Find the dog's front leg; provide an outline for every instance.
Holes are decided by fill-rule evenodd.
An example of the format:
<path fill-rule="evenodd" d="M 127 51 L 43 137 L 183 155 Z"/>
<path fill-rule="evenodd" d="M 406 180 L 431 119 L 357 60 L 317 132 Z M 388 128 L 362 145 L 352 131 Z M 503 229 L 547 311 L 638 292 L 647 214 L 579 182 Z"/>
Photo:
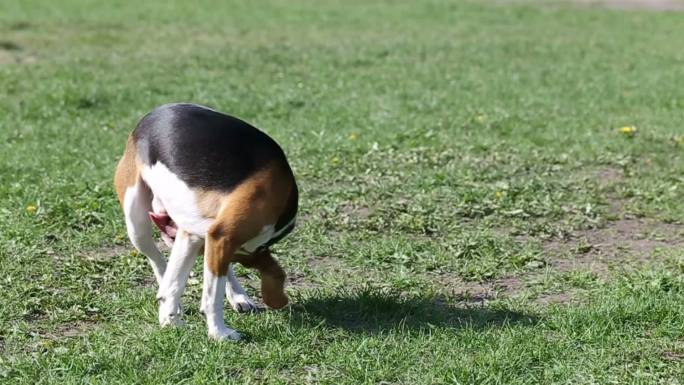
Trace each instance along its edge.
<path fill-rule="evenodd" d="M 184 231 L 178 231 L 170 256 L 168 265 L 164 274 L 157 296 L 159 303 L 159 321 L 161 326 L 176 325 L 181 325 L 180 298 L 184 290 L 192 268 L 202 244 L 203 240 L 197 236 L 189 234 Z"/>
<path fill-rule="evenodd" d="M 225 325 L 224 318 L 223 300 L 226 289 L 227 275 L 218 275 L 214 273 L 208 264 L 207 258 L 205 256 L 204 271 L 204 280 L 202 312 L 206 315 L 208 334 L 210 338 L 218 340 L 225 340 L 227 339 L 238 340 L 242 337 L 236 330 L 229 328 Z"/>

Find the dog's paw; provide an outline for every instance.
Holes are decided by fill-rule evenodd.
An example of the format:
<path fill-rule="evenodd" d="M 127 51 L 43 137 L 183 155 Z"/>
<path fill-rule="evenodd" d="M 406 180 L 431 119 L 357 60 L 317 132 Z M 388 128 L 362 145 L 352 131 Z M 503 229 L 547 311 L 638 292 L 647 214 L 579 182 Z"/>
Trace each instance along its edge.
<path fill-rule="evenodd" d="M 240 313 L 246 313 L 257 312 L 260 308 L 245 294 L 235 294 L 228 297 L 229 302 L 234 310 Z"/>
<path fill-rule="evenodd" d="M 235 330 L 223 326 L 219 328 L 209 328 L 208 333 L 209 338 L 218 341 L 238 341 L 241 339 L 241 335 Z"/>
<path fill-rule="evenodd" d="M 181 319 L 181 315 L 179 313 L 177 314 L 168 314 L 164 315 L 160 314 L 159 317 L 159 322 L 161 327 L 181 327 L 185 325 L 184 321 Z"/>

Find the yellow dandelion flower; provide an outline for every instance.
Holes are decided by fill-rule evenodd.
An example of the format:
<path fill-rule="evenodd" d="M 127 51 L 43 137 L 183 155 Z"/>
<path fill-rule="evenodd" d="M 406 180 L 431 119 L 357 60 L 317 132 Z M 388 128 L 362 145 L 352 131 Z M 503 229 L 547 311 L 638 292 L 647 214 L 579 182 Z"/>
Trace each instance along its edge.
<path fill-rule="evenodd" d="M 354 132 L 353 132 L 349 134 L 348 137 L 349 140 L 352 141 L 356 140 L 358 137 L 358 135 Z"/>
<path fill-rule="evenodd" d="M 26 207 L 26 211 L 30 214 L 34 214 L 37 210 L 37 207 L 34 205 L 29 205 Z"/>
<path fill-rule="evenodd" d="M 618 130 L 623 134 L 628 136 L 632 136 L 635 134 L 637 130 L 635 126 L 625 126 L 623 127 L 622 127 Z"/>
<path fill-rule="evenodd" d="M 495 195 L 497 199 L 501 199 L 503 197 L 503 193 L 500 191 L 496 191 Z"/>

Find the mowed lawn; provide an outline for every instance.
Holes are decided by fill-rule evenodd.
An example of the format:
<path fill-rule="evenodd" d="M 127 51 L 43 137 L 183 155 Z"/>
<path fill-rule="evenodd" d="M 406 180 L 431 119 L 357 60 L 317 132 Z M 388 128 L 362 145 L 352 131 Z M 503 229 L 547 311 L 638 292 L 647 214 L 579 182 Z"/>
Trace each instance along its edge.
<path fill-rule="evenodd" d="M 172 4 L 168 1 L 8 0 L 0 1 L 0 384 L 167 384 L 218 383 L 241 384 L 681 384 L 684 379 L 684 13 L 620 9 L 555 2 L 459 1 L 200 1 Z M 201 258 L 183 298 L 185 328 L 159 329 L 155 283 L 145 257 L 136 253 L 129 242 L 110 179 L 129 133 L 146 111 L 173 100 L 201 103 L 251 122 L 273 136 L 287 152 L 302 191 L 298 228 L 273 249 L 288 273 L 291 307 L 242 316 L 226 307 L 226 322 L 246 337 L 236 344 L 208 341 L 205 323 L 198 309 L 201 291 Z M 258 300 L 258 275 L 239 268 L 240 278 Z"/>

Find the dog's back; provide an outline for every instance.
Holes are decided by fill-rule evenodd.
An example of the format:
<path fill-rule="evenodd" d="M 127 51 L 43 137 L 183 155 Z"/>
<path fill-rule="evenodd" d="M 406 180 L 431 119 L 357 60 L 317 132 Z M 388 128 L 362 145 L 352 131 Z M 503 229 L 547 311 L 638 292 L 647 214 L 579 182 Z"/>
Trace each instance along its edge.
<path fill-rule="evenodd" d="M 190 104 L 170 104 L 159 107 L 144 117 L 132 133 L 140 159 L 146 166 L 161 162 L 190 187 L 229 192 L 248 177 L 272 162 L 276 162 L 288 170 L 287 160 L 281 148 L 268 136 L 256 128 L 241 120 L 198 105 Z"/>
<path fill-rule="evenodd" d="M 139 123 L 131 135 L 126 155 L 121 161 L 129 164 L 122 166 L 135 169 L 126 173 L 139 175 L 152 191 L 155 198 L 155 205 L 161 204 L 178 226 L 203 237 L 209 222 L 216 217 L 221 206 L 238 186 L 266 172 L 271 176 L 283 180 L 275 181 L 284 190 L 278 199 L 287 201 L 274 226 L 274 232 L 281 238 L 292 229 L 298 206 L 298 191 L 291 169 L 280 146 L 267 135 L 244 121 L 195 104 L 180 103 L 164 105 L 147 114 Z M 126 183 L 120 183 L 117 189 L 122 203 Z M 129 185 L 138 181 L 130 177 Z"/>

